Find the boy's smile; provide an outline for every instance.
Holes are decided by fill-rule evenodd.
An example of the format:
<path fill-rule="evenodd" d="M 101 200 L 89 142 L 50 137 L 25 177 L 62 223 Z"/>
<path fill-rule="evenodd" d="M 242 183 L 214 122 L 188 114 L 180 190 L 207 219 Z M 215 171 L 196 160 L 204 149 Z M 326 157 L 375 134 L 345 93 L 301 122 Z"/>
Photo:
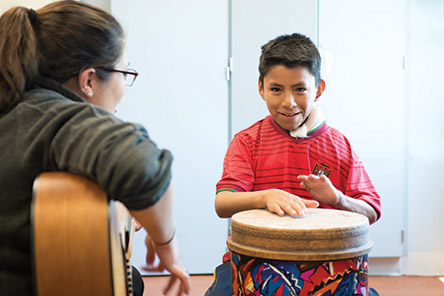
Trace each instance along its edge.
<path fill-rule="evenodd" d="M 288 68 L 283 65 L 274 65 L 263 79 L 263 84 L 259 79 L 259 93 L 266 103 L 269 111 L 275 121 L 283 128 L 288 130 L 292 130 L 302 125 L 309 115 L 314 105 L 314 103 L 324 90 L 325 84 L 322 79 L 316 87 L 314 77 L 305 66 L 299 66 L 292 68 Z"/>

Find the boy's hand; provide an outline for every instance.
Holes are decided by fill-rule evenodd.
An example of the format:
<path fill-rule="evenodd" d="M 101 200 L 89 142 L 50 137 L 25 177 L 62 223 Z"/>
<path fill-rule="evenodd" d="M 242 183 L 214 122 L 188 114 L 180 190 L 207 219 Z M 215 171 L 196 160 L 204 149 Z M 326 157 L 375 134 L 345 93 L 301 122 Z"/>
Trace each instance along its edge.
<path fill-rule="evenodd" d="M 303 216 L 307 214 L 307 207 L 312 208 L 318 207 L 319 203 L 315 201 L 311 200 L 306 200 L 302 199 L 295 195 L 289 193 L 285 191 L 277 189 L 271 189 L 266 191 L 266 206 L 270 211 L 282 216 L 286 213 L 292 216 Z"/>
<path fill-rule="evenodd" d="M 311 194 L 313 198 L 320 202 L 333 206 L 337 205 L 340 200 L 340 194 L 338 194 L 338 190 L 334 187 L 329 179 L 325 175 L 317 176 L 312 174 L 308 176 L 304 175 L 299 175 L 298 178 L 301 181 L 300 186 Z"/>

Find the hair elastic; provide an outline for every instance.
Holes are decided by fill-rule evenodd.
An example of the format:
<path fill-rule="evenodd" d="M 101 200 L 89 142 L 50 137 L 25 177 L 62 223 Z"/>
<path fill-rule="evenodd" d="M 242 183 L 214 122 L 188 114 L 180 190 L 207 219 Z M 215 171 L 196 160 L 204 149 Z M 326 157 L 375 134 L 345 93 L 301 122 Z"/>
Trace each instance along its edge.
<path fill-rule="evenodd" d="M 31 24 L 32 25 L 34 25 L 36 18 L 37 14 L 35 10 L 31 8 L 29 11 L 28 17 Z"/>

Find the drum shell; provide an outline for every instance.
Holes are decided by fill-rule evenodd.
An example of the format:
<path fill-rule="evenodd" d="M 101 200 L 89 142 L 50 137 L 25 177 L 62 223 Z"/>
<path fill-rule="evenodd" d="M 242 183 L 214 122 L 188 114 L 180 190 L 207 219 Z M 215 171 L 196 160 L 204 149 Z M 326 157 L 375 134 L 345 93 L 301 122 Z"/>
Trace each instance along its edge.
<path fill-rule="evenodd" d="M 338 210 L 320 209 L 308 209 L 308 214 L 303 218 L 296 218 L 288 216 L 282 217 L 265 210 L 255 210 L 238 213 L 232 217 L 231 224 L 232 235 L 226 241 L 232 255 L 231 265 L 232 287 L 232 295 L 276 295 L 281 295 L 326 295 L 368 295 L 368 253 L 373 245 L 368 236 L 369 223 L 367 217 L 357 214 Z"/>

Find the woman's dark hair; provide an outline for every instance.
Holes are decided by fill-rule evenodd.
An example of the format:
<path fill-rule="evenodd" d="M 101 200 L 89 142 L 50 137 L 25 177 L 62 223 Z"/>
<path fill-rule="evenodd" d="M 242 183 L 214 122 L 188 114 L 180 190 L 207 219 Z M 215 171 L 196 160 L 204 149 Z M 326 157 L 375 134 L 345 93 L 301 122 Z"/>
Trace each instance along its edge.
<path fill-rule="evenodd" d="M 315 78 L 315 82 L 317 86 L 321 78 L 321 58 L 318 50 L 313 42 L 307 37 L 301 34 L 293 33 L 294 34 L 280 36 L 270 41 L 262 46 L 262 52 L 260 57 L 259 68 L 260 79 L 262 83 L 264 78 L 273 66 L 278 65 L 283 65 L 289 68 L 293 68 L 299 66 L 305 66 Z"/>
<path fill-rule="evenodd" d="M 33 87 L 38 76 L 45 76 L 61 83 L 65 82 L 82 71 L 90 67 L 113 68 L 122 55 L 124 44 L 124 34 L 122 28 L 115 18 L 99 8 L 77 1 L 56 1 L 36 11 L 23 7 L 14 7 L 5 12 L 0 18 L 0 113 L 6 112 L 19 103 L 24 91 Z M 100 79 L 107 79 L 110 74 L 105 71 L 96 71 Z"/>

